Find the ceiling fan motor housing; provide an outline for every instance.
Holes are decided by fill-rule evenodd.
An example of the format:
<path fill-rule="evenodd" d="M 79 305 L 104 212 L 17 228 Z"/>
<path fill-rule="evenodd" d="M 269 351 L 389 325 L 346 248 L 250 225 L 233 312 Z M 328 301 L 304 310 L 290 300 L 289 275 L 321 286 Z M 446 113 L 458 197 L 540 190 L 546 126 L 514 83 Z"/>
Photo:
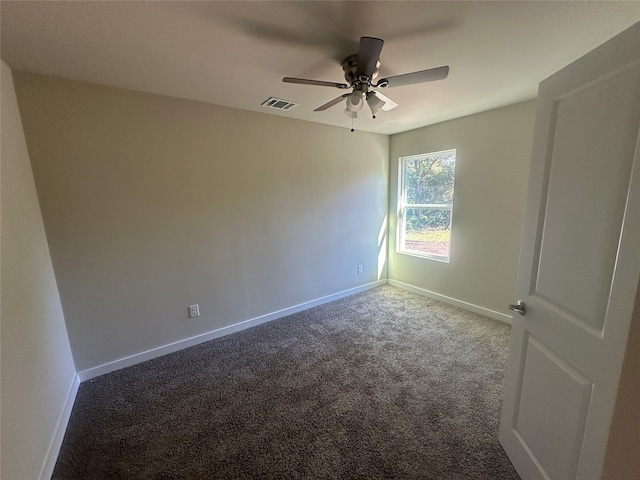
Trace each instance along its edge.
<path fill-rule="evenodd" d="M 345 59 L 342 63 L 345 78 L 347 82 L 351 85 L 357 84 L 361 82 L 357 74 L 358 54 L 353 54 Z M 368 80 L 370 84 L 377 76 L 378 74 L 378 69 L 381 61 L 377 60 L 376 65 L 376 69 Z"/>

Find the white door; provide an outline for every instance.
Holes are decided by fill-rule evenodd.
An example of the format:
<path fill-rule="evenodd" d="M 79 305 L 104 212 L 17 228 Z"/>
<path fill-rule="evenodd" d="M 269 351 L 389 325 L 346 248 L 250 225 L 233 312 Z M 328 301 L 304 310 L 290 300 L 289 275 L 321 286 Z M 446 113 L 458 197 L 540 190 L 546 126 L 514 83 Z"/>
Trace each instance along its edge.
<path fill-rule="evenodd" d="M 632 27 L 540 84 L 518 283 L 518 299 L 524 302 L 524 316 L 514 310 L 511 342 L 500 431 L 500 441 L 522 479 L 598 479 L 601 473 L 626 342 L 640 274 L 640 22 Z"/>

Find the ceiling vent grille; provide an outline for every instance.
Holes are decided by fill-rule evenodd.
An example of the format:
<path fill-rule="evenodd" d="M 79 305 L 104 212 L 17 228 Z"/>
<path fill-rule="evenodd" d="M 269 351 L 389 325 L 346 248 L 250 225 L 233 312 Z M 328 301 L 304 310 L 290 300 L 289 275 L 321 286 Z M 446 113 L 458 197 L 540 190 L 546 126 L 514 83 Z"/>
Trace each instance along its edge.
<path fill-rule="evenodd" d="M 263 106 L 269 108 L 286 111 L 291 109 L 298 105 L 298 103 L 294 102 L 273 97 L 271 97 L 261 104 Z"/>

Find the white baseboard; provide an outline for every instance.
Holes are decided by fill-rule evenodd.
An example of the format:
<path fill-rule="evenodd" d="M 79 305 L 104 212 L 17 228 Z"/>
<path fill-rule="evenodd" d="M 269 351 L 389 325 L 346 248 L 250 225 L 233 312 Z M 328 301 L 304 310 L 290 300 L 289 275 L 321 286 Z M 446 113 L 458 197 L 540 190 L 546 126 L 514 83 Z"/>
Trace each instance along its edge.
<path fill-rule="evenodd" d="M 457 306 L 464 309 L 492 318 L 501 321 L 510 325 L 512 320 L 511 316 L 482 307 L 447 296 L 442 295 L 437 293 L 395 280 L 389 278 L 388 282 L 390 285 L 398 287 L 417 294 Z"/>
<path fill-rule="evenodd" d="M 41 470 L 39 477 L 41 479 L 51 479 L 67 428 L 75 401 L 80 383 L 80 378 L 78 374 L 74 374 L 63 409 L 60 415 Z"/>
<path fill-rule="evenodd" d="M 384 279 L 340 292 L 314 300 L 247 320 L 202 334 L 174 342 L 166 345 L 142 352 L 85 370 L 78 373 L 81 382 L 117 370 L 190 347 L 211 340 L 274 320 L 326 303 L 336 300 L 386 284 L 388 280 Z"/>

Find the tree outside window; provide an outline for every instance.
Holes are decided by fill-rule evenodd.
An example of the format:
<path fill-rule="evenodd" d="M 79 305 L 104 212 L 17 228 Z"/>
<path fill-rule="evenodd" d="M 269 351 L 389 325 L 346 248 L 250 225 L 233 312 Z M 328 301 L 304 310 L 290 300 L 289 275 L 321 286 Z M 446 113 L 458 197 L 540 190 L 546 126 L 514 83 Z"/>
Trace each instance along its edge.
<path fill-rule="evenodd" d="M 455 171 L 456 150 L 448 150 L 439 152 L 400 158 L 399 165 L 400 173 L 399 177 L 400 183 L 398 205 L 398 237 L 397 248 L 398 252 L 427 257 L 449 262 L 450 252 L 451 228 Z"/>

